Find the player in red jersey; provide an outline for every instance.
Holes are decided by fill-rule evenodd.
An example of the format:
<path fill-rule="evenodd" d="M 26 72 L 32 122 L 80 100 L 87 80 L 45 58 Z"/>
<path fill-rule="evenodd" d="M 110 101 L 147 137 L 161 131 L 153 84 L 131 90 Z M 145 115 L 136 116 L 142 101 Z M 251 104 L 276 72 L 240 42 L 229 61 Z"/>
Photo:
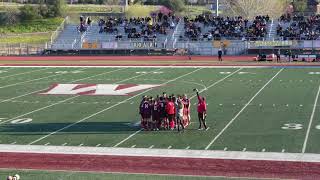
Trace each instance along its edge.
<path fill-rule="evenodd" d="M 206 118 L 207 108 L 205 98 L 200 96 L 198 90 L 196 89 L 193 90 L 196 91 L 198 99 L 198 103 L 197 108 L 199 123 L 199 130 L 202 130 L 202 123 L 206 131 L 208 128 L 206 124 Z"/>
<path fill-rule="evenodd" d="M 175 126 L 175 106 L 172 100 L 172 97 L 169 97 L 166 107 L 166 111 L 168 115 L 169 125 L 171 130 L 173 130 Z"/>
<path fill-rule="evenodd" d="M 183 122 L 184 126 L 185 127 L 189 125 L 191 120 L 190 113 L 190 99 L 188 99 L 186 94 L 184 94 L 182 101 L 184 106 L 184 110 L 183 108 L 184 113 L 184 117 L 185 117 Z"/>

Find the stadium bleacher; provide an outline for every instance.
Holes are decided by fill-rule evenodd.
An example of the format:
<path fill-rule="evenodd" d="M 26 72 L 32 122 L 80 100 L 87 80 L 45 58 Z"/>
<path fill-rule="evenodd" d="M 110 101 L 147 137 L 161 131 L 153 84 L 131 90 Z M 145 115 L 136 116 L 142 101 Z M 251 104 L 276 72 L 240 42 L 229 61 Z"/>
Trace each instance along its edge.
<path fill-rule="evenodd" d="M 280 18 L 279 23 L 277 26 L 277 35 L 285 40 L 316 40 L 319 38 L 320 34 L 320 15 L 314 15 L 307 17 L 294 15 L 294 16 L 287 14 L 286 15 L 282 15 Z"/>

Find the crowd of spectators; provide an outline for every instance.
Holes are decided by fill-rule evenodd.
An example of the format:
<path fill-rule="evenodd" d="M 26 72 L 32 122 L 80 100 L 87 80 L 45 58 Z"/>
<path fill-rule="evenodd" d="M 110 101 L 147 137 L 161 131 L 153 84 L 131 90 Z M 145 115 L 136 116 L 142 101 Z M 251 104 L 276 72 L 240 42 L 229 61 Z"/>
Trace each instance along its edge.
<path fill-rule="evenodd" d="M 277 35 L 281 37 L 285 40 L 315 40 L 319 38 L 320 34 L 320 15 L 315 15 L 307 17 L 295 15 L 293 16 L 289 14 L 284 14 L 286 15 L 282 15 L 279 19 L 279 23 L 277 26 Z"/>
<path fill-rule="evenodd" d="M 184 17 L 185 27 L 185 35 L 180 37 L 181 39 L 198 40 L 206 39 L 209 40 L 215 39 L 216 40 L 227 39 L 258 40 L 266 37 L 267 31 L 267 24 L 270 20 L 269 16 L 257 16 L 252 22 L 240 16 L 236 17 L 217 17 L 209 15 L 200 15 L 193 19 L 189 19 L 188 17 Z"/>
<path fill-rule="evenodd" d="M 100 27 L 99 33 L 115 34 L 116 40 L 122 39 L 124 35 L 120 33 L 123 32 L 128 39 L 138 39 L 142 38 L 146 41 L 152 41 L 157 38 L 159 34 L 167 35 L 169 31 L 172 31 L 175 27 L 178 21 L 178 20 L 174 15 L 170 13 L 167 15 L 161 13 L 157 13 L 154 17 L 146 17 L 142 18 L 138 17 L 124 18 L 116 18 L 110 17 L 106 20 L 100 19 L 98 23 Z"/>

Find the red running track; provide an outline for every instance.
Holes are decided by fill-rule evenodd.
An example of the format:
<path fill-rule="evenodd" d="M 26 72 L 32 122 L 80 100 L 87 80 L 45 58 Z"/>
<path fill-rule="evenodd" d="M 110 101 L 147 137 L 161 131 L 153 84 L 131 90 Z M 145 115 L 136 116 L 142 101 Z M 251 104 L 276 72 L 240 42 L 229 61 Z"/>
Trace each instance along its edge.
<path fill-rule="evenodd" d="M 200 176 L 216 176 L 239 177 L 273 178 L 286 178 L 309 179 L 320 179 L 320 163 L 273 161 L 247 160 L 241 160 L 190 158 L 175 158 L 153 157 L 144 157 L 93 155 L 47 154 L 25 153 L 0 153 L 0 168 L 28 169 L 47 170 L 85 171 L 100 172 L 144 173 L 157 174 L 185 175 Z"/>

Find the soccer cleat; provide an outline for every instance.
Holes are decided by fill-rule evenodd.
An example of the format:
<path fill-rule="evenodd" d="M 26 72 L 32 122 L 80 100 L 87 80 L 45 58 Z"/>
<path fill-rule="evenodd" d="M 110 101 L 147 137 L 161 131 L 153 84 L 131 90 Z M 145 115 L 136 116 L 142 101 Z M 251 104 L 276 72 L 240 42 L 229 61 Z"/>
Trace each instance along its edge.
<path fill-rule="evenodd" d="M 203 128 L 198 128 L 198 130 L 203 130 Z"/>

